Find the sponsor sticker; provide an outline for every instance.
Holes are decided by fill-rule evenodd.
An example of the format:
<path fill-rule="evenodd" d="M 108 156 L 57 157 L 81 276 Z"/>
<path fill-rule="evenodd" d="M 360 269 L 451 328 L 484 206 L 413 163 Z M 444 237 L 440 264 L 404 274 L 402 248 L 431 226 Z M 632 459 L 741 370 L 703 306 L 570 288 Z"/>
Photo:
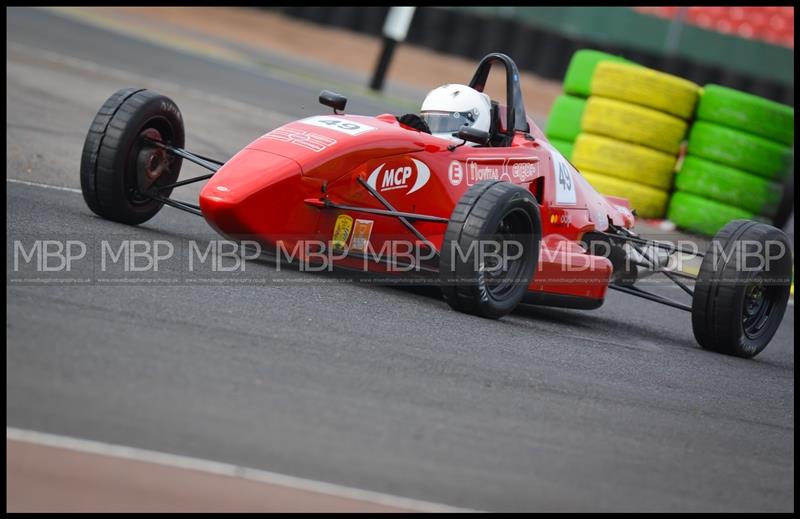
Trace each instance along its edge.
<path fill-rule="evenodd" d="M 520 161 L 509 164 L 510 173 L 513 180 L 519 182 L 527 182 L 533 180 L 537 174 L 537 164 L 535 163 L 537 159 Z"/>
<path fill-rule="evenodd" d="M 476 159 L 469 158 L 466 160 L 467 178 L 467 184 L 471 186 L 481 181 L 488 180 L 501 180 L 509 175 L 505 171 L 505 159 L 496 158 Z"/>
<path fill-rule="evenodd" d="M 553 225 L 569 225 L 571 221 L 570 215 L 565 212 L 560 213 L 555 213 L 551 214 L 550 219 L 550 223 Z"/>
<path fill-rule="evenodd" d="M 353 223 L 353 218 L 346 214 L 342 214 L 337 217 L 331 242 L 331 248 L 339 250 L 344 248 L 350 235 Z"/>
<path fill-rule="evenodd" d="M 356 219 L 353 227 L 352 238 L 350 244 L 350 250 L 352 251 L 365 252 L 369 243 L 369 240 L 374 223 L 372 220 Z"/>
<path fill-rule="evenodd" d="M 272 130 L 263 137 L 283 142 L 288 142 L 315 152 L 320 152 L 329 147 L 335 145 L 337 140 L 305 130 L 289 127 L 283 127 Z"/>
<path fill-rule="evenodd" d="M 406 158 L 381 164 L 371 172 L 367 180 L 369 185 L 380 192 L 399 191 L 409 194 L 416 192 L 426 185 L 430 178 L 430 170 L 426 164 L 416 159 Z"/>
<path fill-rule="evenodd" d="M 466 173 L 460 167 L 460 163 L 455 161 L 451 162 L 448 174 L 450 180 L 453 185 L 459 185 L 461 180 L 453 181 L 466 175 L 467 184 L 471 186 L 479 182 L 487 180 L 503 180 L 518 183 L 530 182 L 538 175 L 538 158 L 534 157 L 528 158 L 512 158 L 508 159 L 496 157 L 498 158 L 466 158 Z"/>
<path fill-rule="evenodd" d="M 458 186 L 462 183 L 464 176 L 464 169 L 462 165 L 459 161 L 454 160 L 450 163 L 448 171 L 448 178 L 450 182 L 453 186 Z"/>
<path fill-rule="evenodd" d="M 374 127 L 348 119 L 332 116 L 315 116 L 303 119 L 296 122 L 325 128 L 353 136 L 359 135 L 377 129 Z"/>

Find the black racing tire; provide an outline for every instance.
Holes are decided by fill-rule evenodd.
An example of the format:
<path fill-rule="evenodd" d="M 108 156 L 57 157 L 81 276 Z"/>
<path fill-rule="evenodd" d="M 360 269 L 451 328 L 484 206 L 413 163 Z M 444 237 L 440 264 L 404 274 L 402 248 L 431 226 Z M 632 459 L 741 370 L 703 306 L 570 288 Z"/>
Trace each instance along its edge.
<path fill-rule="evenodd" d="M 80 176 L 82 193 L 87 206 L 96 214 L 107 219 L 131 225 L 143 223 L 156 215 L 164 204 L 141 194 L 145 189 L 175 183 L 183 161 L 144 141 L 144 136 L 183 148 L 185 136 L 182 116 L 176 104 L 169 98 L 149 90 L 138 88 L 127 88 L 118 91 L 107 99 L 95 116 L 85 140 L 81 160 Z M 171 188 L 159 192 L 165 196 L 170 196 Z"/>
<path fill-rule="evenodd" d="M 483 317 L 497 319 L 513 311 L 526 294 L 538 264 L 541 235 L 540 209 L 532 193 L 523 187 L 504 181 L 484 181 L 474 185 L 463 195 L 454 209 L 447 227 L 440 255 L 440 278 L 442 291 L 447 302 L 455 310 Z M 482 247 L 490 253 L 486 257 L 478 254 Z M 490 269 L 485 268 L 484 260 L 490 264 Z M 490 256 L 492 251 L 500 254 L 495 257 Z M 496 261 L 496 257 L 503 257 L 503 262 Z M 508 255 L 501 253 L 507 249 Z"/>
<path fill-rule="evenodd" d="M 748 220 L 734 220 L 721 229 L 715 236 L 703 259 L 695 286 L 692 304 L 692 325 L 695 338 L 702 347 L 717 352 L 747 358 L 752 358 L 765 348 L 779 327 L 788 303 L 793 264 L 791 246 L 786 235 L 781 230 L 766 224 Z"/>

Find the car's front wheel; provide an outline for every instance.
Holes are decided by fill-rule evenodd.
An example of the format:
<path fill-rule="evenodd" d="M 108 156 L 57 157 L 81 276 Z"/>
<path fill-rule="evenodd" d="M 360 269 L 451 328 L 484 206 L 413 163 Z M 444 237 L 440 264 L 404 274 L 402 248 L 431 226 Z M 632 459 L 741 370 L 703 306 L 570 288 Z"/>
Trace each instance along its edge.
<path fill-rule="evenodd" d="M 721 353 L 748 358 L 755 356 L 765 348 L 779 327 L 788 303 L 793 262 L 791 246 L 784 232 L 767 224 L 746 220 L 734 220 L 721 229 L 715 236 L 703 259 L 695 286 L 692 307 L 692 322 L 695 338 L 702 347 Z"/>
<path fill-rule="evenodd" d="M 538 263 L 541 228 L 539 206 L 529 190 L 509 182 L 485 181 L 472 186 L 459 201 L 452 214 L 445 235 L 440 256 L 440 280 L 443 294 L 449 305 L 456 310 L 489 318 L 499 318 L 511 312 L 520 302 L 527 291 Z"/>
<path fill-rule="evenodd" d="M 142 194 L 148 190 L 174 183 L 178 177 L 181 165 L 181 159 L 166 153 L 164 149 L 154 145 L 149 141 L 160 141 L 182 148 L 184 144 L 184 129 L 182 116 L 176 104 L 169 98 L 147 89 L 128 88 L 117 91 L 105 102 L 96 115 L 86 137 L 82 153 L 80 174 L 82 194 L 89 208 L 101 217 L 132 225 L 143 223 L 153 217 L 164 204 Z M 164 189 L 159 194 L 168 196 L 171 189 Z"/>

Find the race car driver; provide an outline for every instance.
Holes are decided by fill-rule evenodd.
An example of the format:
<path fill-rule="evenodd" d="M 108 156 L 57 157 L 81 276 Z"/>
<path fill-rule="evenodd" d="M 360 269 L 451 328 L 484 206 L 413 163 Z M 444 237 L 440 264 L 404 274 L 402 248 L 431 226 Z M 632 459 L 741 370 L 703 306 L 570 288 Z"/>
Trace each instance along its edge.
<path fill-rule="evenodd" d="M 465 85 L 457 84 L 447 84 L 430 91 L 422 103 L 420 115 L 414 114 L 407 114 L 398 118 L 399 122 L 420 131 L 424 131 L 438 137 L 460 142 L 461 140 L 455 135 L 461 127 L 467 126 L 488 132 L 491 126 L 491 101 L 489 96 Z"/>

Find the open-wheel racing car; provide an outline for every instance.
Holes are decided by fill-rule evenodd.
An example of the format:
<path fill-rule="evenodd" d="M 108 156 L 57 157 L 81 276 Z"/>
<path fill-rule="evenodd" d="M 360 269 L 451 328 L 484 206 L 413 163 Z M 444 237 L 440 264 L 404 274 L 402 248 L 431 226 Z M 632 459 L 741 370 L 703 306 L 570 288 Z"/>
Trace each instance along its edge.
<path fill-rule="evenodd" d="M 482 93 L 493 64 L 505 68 L 506 105 L 492 101 L 489 131 L 464 126 L 452 134 L 458 141 L 444 139 L 389 113 L 372 117 L 343 114 L 346 98 L 323 90 L 319 102 L 333 109 L 333 115 L 319 115 L 291 122 L 256 139 L 227 161 L 217 161 L 185 150 L 182 115 L 173 101 L 150 90 L 131 88 L 114 93 L 99 110 L 86 137 L 81 164 L 81 188 L 88 207 L 101 217 L 135 226 L 153 217 L 165 204 L 201 216 L 224 237 L 255 239 L 273 250 L 296 252 L 296 261 L 307 261 L 327 249 L 336 267 L 364 269 L 381 274 L 403 275 L 411 271 L 436 280 L 451 308 L 484 317 L 500 318 L 522 303 L 584 309 L 599 308 L 609 288 L 691 312 L 694 336 L 703 348 L 748 358 L 762 351 L 777 330 L 787 306 L 792 268 L 791 248 L 783 231 L 757 221 L 732 221 L 718 233 L 705 253 L 666 242 L 643 239 L 634 232 L 635 213 L 625 199 L 600 195 L 552 145 L 525 112 L 516 64 L 505 54 L 492 53 L 482 60 L 468 86 Z M 641 278 L 657 273 L 665 276 L 692 297 L 689 305 L 641 288 Z M 704 256 L 697 277 L 669 267 L 669 260 L 677 254 Z M 207 179 L 196 205 L 170 198 L 173 188 Z M 213 173 L 178 181 L 183 159 L 209 169 Z M 414 245 L 398 252 L 396 241 Z"/>

